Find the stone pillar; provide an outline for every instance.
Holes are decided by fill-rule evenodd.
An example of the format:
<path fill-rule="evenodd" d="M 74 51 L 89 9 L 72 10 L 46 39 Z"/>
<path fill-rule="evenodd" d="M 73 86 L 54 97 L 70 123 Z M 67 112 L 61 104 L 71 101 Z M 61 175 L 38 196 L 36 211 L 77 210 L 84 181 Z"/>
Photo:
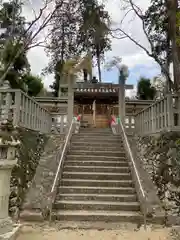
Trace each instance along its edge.
<path fill-rule="evenodd" d="M 122 122 L 124 122 L 125 118 L 125 81 L 122 76 L 119 76 L 119 86 L 118 101 L 118 107 L 119 105 L 118 110 L 119 108 L 118 115 L 119 115 Z"/>
<path fill-rule="evenodd" d="M 13 230 L 13 224 L 10 217 L 9 218 L 8 209 L 9 205 L 10 185 L 11 171 L 17 162 L 16 155 L 16 150 L 17 144 L 18 146 L 20 142 L 15 140 L 13 137 L 13 135 L 9 135 L 9 137 L 7 137 L 8 136 L 7 129 L 9 126 L 9 122 L 5 123 L 1 123 L 0 142 L 0 239 L 4 239 L 3 238 L 5 234 L 10 234 Z M 2 136 L 7 136 L 5 137 L 5 138 Z"/>
<path fill-rule="evenodd" d="M 74 101 L 74 91 L 73 86 L 74 88 L 74 77 L 71 73 L 71 76 L 69 73 L 68 78 L 68 115 L 67 120 L 69 127 L 70 125 L 73 117 Z"/>

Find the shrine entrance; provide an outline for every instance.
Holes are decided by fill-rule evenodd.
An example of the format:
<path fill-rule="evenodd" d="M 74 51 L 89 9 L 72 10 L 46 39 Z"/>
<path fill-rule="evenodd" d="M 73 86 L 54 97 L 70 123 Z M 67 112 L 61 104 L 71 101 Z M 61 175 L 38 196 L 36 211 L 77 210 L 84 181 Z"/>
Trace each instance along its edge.
<path fill-rule="evenodd" d="M 104 104 L 96 104 L 95 122 L 96 127 L 99 128 L 108 128 L 109 126 L 109 110 L 108 105 Z"/>
<path fill-rule="evenodd" d="M 76 107 L 76 112 L 82 114 L 82 120 L 86 122 L 87 122 L 90 127 L 104 128 L 108 128 L 109 126 L 109 119 L 110 115 L 109 108 L 109 104 L 104 104 L 100 103 L 92 102 L 92 104 L 89 104 L 79 105 L 77 109 Z"/>

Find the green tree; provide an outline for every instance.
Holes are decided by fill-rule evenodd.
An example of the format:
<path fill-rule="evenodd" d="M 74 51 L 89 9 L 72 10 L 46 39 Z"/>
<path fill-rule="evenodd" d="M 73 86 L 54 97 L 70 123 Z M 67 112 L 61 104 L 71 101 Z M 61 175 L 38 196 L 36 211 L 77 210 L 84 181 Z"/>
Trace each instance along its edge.
<path fill-rule="evenodd" d="M 141 100 L 152 100 L 154 99 L 156 95 L 156 91 L 155 86 L 154 88 L 151 84 L 151 80 L 147 78 L 141 77 L 139 81 L 138 80 L 137 91 L 137 98 Z"/>
<path fill-rule="evenodd" d="M 25 18 L 21 16 L 22 7 L 20 3 L 19 5 L 19 1 L 11 1 L 9 2 L 5 2 L 0 10 L 0 22 L 1 26 L 4 30 L 0 35 L 0 67 L 0 71 L 3 75 L 4 70 L 12 60 L 18 51 L 23 48 L 23 38 L 21 42 L 18 37 L 25 32 Z M 27 51 L 22 51 L 15 59 L 6 76 L 6 80 L 9 81 L 12 88 L 19 88 L 24 89 L 25 85 L 23 82 L 22 76 L 26 73 L 30 71 L 30 66 L 28 62 L 26 55 Z"/>
<path fill-rule="evenodd" d="M 54 73 L 54 82 L 50 87 L 53 91 L 53 95 L 57 97 L 58 96 L 59 84 L 61 84 L 62 79 L 62 71 L 64 62 L 73 57 L 80 54 L 80 48 L 81 48 L 80 44 L 78 45 L 77 39 L 78 31 L 79 13 L 76 8 L 80 3 L 76 0 L 72 0 L 68 4 L 64 3 L 58 11 L 57 9 L 56 15 L 52 18 L 51 23 L 52 27 L 49 33 L 49 40 L 47 44 L 47 54 L 50 59 L 48 66 L 44 70 L 44 74 Z M 57 0 L 55 4 L 60 4 Z"/>
<path fill-rule="evenodd" d="M 27 74 L 23 76 L 23 81 L 21 81 L 27 85 L 27 87 L 28 95 L 32 96 L 36 96 L 42 91 L 44 86 L 42 82 L 42 79 L 38 76 L 30 74 Z"/>
<path fill-rule="evenodd" d="M 169 33 L 168 25 L 167 5 L 166 2 L 168 1 L 156 0 L 151 0 L 150 5 L 145 13 L 144 18 L 145 29 L 146 29 L 149 39 L 152 45 L 152 49 L 154 56 L 158 59 L 162 66 L 165 66 L 166 68 L 167 73 L 169 74 L 169 67 L 171 60 L 172 62 L 171 55 L 170 32 Z M 166 75 L 166 73 L 162 70 L 163 74 Z"/>
<path fill-rule="evenodd" d="M 58 97 L 59 88 L 60 84 L 61 77 L 62 75 L 61 76 L 63 64 L 61 61 L 58 61 L 55 66 L 54 71 L 54 79 L 55 79 L 51 86 L 49 87 L 52 89 L 52 93 L 54 97 Z"/>
<path fill-rule="evenodd" d="M 108 25 L 109 23 L 109 17 L 108 13 L 104 10 L 104 6 L 99 4 L 96 0 L 78 0 L 80 1 L 74 0 L 67 4 L 63 4 L 61 9 L 57 13 L 56 17 L 53 18 L 51 22 L 53 27 L 50 32 L 50 44 L 47 45 L 47 52 L 50 59 L 50 63 L 43 73 L 54 73 L 54 83 L 50 86 L 53 90 L 53 94 L 57 97 L 59 85 L 63 80 L 62 74 L 63 64 L 70 59 L 79 56 L 83 53 L 90 53 L 96 57 L 98 68 L 100 82 L 101 80 L 101 72 L 100 65 L 104 55 L 105 51 L 110 49 L 110 42 Z M 81 69 L 84 73 L 84 79 L 87 80 L 87 69 Z M 57 69 L 56 66 L 60 64 L 62 66 Z"/>
<path fill-rule="evenodd" d="M 82 9 L 82 21 L 80 29 L 80 42 L 83 43 L 84 50 L 87 49 L 93 54 L 91 55 L 96 57 L 99 79 L 100 83 L 102 81 L 101 76 L 101 60 L 104 59 L 104 52 L 111 49 L 110 32 L 109 28 L 110 24 L 110 18 L 108 12 L 104 10 L 104 5 L 99 4 L 95 1 L 85 0 L 83 2 L 84 5 Z"/>
<path fill-rule="evenodd" d="M 2 7 L 0 10 L 0 22 L 1 26 L 4 30 L 0 36 L 0 54 L 1 52 L 0 59 L 1 65 L 0 73 L 4 71 L 4 69 L 12 60 L 18 51 L 22 49 L 21 53 L 15 58 L 11 67 L 6 75 L 6 80 L 8 80 L 12 88 L 18 89 L 17 88 L 21 89 L 26 92 L 31 96 L 35 96 L 43 89 L 43 84 L 41 78 L 37 76 L 30 74 L 30 66 L 27 57 L 27 50 L 23 50 L 24 41 L 27 39 L 25 34 L 23 39 L 19 37 L 25 32 L 25 18 L 21 16 L 22 8 L 22 4 L 17 1 L 13 1 L 3 3 Z"/>

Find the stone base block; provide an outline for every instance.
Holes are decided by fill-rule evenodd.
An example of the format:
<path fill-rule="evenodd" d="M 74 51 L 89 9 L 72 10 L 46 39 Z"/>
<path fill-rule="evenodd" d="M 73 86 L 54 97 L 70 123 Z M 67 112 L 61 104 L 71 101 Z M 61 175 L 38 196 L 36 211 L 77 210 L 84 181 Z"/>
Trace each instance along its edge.
<path fill-rule="evenodd" d="M 19 224 L 13 225 L 13 228 L 10 230 L 12 231 L 9 231 L 3 234 L 0 234 L 0 240 L 14 240 L 18 237 L 17 236 L 19 233 L 21 225 Z"/>

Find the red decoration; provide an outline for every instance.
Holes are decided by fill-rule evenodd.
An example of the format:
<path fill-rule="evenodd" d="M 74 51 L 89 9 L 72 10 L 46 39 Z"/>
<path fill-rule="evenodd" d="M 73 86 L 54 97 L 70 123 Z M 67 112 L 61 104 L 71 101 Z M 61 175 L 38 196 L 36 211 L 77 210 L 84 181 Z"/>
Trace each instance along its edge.
<path fill-rule="evenodd" d="M 81 120 L 81 116 L 79 114 L 77 117 L 77 121 L 80 121 Z"/>
<path fill-rule="evenodd" d="M 110 124 L 117 122 L 116 121 L 115 117 L 113 116 L 111 119 Z"/>

